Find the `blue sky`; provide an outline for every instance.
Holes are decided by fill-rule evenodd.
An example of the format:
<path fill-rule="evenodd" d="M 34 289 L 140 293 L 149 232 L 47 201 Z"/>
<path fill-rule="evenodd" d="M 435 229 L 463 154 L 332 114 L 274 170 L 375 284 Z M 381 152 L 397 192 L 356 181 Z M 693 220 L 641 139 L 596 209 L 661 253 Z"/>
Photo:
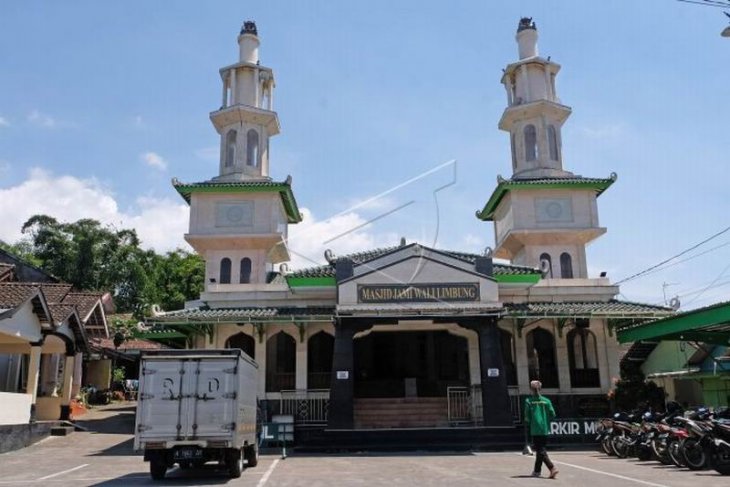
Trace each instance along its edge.
<path fill-rule="evenodd" d="M 563 65 L 558 81 L 559 96 L 574 110 L 563 131 L 564 167 L 583 176 L 604 177 L 617 171 L 619 181 L 599 199 L 600 219 L 609 232 L 588 248 L 590 273 L 605 271 L 616 281 L 684 249 L 729 225 L 727 132 L 730 40 L 718 36 L 727 23 L 720 10 L 661 0 L 598 2 L 556 0 L 467 2 L 392 1 L 342 2 L 333 1 L 187 2 L 4 1 L 0 11 L 0 215 L 5 223 L 0 238 L 13 241 L 28 213 L 42 211 L 70 220 L 89 215 L 111 224 L 137 227 L 146 244 L 162 250 L 182 243 L 187 211 L 169 183 L 173 175 L 185 181 L 204 180 L 216 175 L 218 137 L 207 116 L 220 104 L 219 68 L 237 60 L 236 35 L 244 18 L 256 20 L 261 38 L 261 62 L 275 70 L 277 87 L 274 99 L 283 132 L 271 141 L 271 173 L 276 180 L 293 175 L 295 194 L 308 219 L 304 231 L 330 235 L 408 201 L 417 201 L 408 210 L 383 219 L 331 245 L 338 253 L 373 245 L 395 244 L 400 236 L 445 248 L 479 251 L 493 243 L 493 227 L 473 217 L 492 192 L 498 174 L 510 176 L 509 137 L 495 127 L 506 103 L 500 70 L 518 57 L 514 35 L 519 16 L 534 16 L 540 33 L 540 52 Z M 730 245 L 622 286 L 623 298 L 661 302 L 663 282 L 690 307 L 727 299 L 730 277 Z M 352 209 L 354 205 L 450 160 L 457 160 L 455 183 L 439 193 L 437 214 L 432 190 L 451 181 L 453 170 L 438 171 L 374 203 Z M 687 256 L 730 242 L 729 232 Z M 322 245 L 303 248 L 302 252 L 320 260 Z"/>

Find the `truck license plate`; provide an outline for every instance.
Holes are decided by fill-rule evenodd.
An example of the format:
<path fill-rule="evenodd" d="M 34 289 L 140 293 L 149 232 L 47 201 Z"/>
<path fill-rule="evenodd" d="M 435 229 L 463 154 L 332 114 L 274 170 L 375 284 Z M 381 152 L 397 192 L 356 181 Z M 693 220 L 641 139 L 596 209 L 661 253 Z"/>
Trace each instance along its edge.
<path fill-rule="evenodd" d="M 183 447 L 175 450 L 174 455 L 174 460 L 184 460 L 201 459 L 203 456 L 203 450 L 199 448 L 195 447 Z"/>

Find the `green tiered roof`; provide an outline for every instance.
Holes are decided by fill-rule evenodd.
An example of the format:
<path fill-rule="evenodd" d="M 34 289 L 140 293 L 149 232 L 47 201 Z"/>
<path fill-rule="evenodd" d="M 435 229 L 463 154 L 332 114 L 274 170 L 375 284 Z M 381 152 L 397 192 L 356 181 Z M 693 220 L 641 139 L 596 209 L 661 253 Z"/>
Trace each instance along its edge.
<path fill-rule="evenodd" d="M 192 193 L 235 193 L 258 192 L 277 192 L 281 195 L 281 200 L 288 218 L 288 223 L 297 223 L 302 221 L 302 217 L 299 211 L 298 206 L 291 187 L 291 179 L 287 177 L 287 181 L 279 182 L 267 180 L 235 181 L 208 181 L 192 183 L 183 183 L 173 178 L 172 185 L 189 205 Z"/>
<path fill-rule="evenodd" d="M 617 177 L 613 172 L 609 178 L 588 178 L 580 176 L 547 178 L 523 179 L 506 179 L 498 178 L 498 184 L 497 186 L 482 210 L 476 212 L 476 217 L 484 221 L 491 221 L 497 208 L 504 197 L 508 192 L 513 190 L 534 189 L 590 189 L 595 191 L 597 197 L 601 194 L 614 183 Z"/>
<path fill-rule="evenodd" d="M 328 264 L 295 270 L 285 276 L 288 284 L 293 287 L 306 286 L 335 286 L 335 263 Z M 499 263 L 495 262 L 493 267 L 494 279 L 499 282 L 510 283 L 537 283 L 541 276 L 540 270 L 536 268 Z M 360 264 L 398 250 L 400 246 L 393 246 L 374 249 L 340 256 L 351 260 L 356 264 Z M 437 251 L 463 261 L 473 264 L 479 254 L 456 251 L 433 249 Z"/>

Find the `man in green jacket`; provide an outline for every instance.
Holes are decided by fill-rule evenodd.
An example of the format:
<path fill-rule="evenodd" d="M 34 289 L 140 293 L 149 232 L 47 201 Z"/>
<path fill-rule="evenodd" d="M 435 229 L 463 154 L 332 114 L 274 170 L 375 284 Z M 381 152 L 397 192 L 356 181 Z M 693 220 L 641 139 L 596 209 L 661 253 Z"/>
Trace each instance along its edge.
<path fill-rule="evenodd" d="M 548 468 L 550 472 L 549 478 L 553 479 L 557 476 L 558 472 L 548 455 L 546 450 L 547 436 L 550 432 L 550 420 L 555 417 L 555 412 L 552 404 L 550 400 L 539 393 L 542 385 L 540 381 L 534 380 L 530 384 L 532 395 L 525 400 L 524 415 L 525 427 L 528 428 L 533 440 L 533 448 L 536 453 L 536 458 L 534 468 L 532 475 L 536 477 L 540 477 L 543 462 Z"/>

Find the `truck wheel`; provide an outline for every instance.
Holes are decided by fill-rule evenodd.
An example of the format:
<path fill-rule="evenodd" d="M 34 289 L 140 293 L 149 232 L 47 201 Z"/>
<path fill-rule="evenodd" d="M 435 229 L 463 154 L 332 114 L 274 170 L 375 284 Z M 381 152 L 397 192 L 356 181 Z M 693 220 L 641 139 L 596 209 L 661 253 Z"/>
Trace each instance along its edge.
<path fill-rule="evenodd" d="M 241 449 L 231 449 L 228 453 L 226 461 L 226 465 L 228 469 L 229 475 L 232 478 L 240 478 L 244 467 L 243 462 L 243 457 Z"/>
<path fill-rule="evenodd" d="M 162 460 L 158 459 L 154 459 L 150 461 L 150 473 L 153 480 L 163 480 L 165 477 L 167 469 L 167 464 Z"/>
<path fill-rule="evenodd" d="M 245 450 L 245 454 L 247 462 L 247 467 L 256 467 L 258 463 L 258 449 L 256 445 L 249 445 Z"/>

